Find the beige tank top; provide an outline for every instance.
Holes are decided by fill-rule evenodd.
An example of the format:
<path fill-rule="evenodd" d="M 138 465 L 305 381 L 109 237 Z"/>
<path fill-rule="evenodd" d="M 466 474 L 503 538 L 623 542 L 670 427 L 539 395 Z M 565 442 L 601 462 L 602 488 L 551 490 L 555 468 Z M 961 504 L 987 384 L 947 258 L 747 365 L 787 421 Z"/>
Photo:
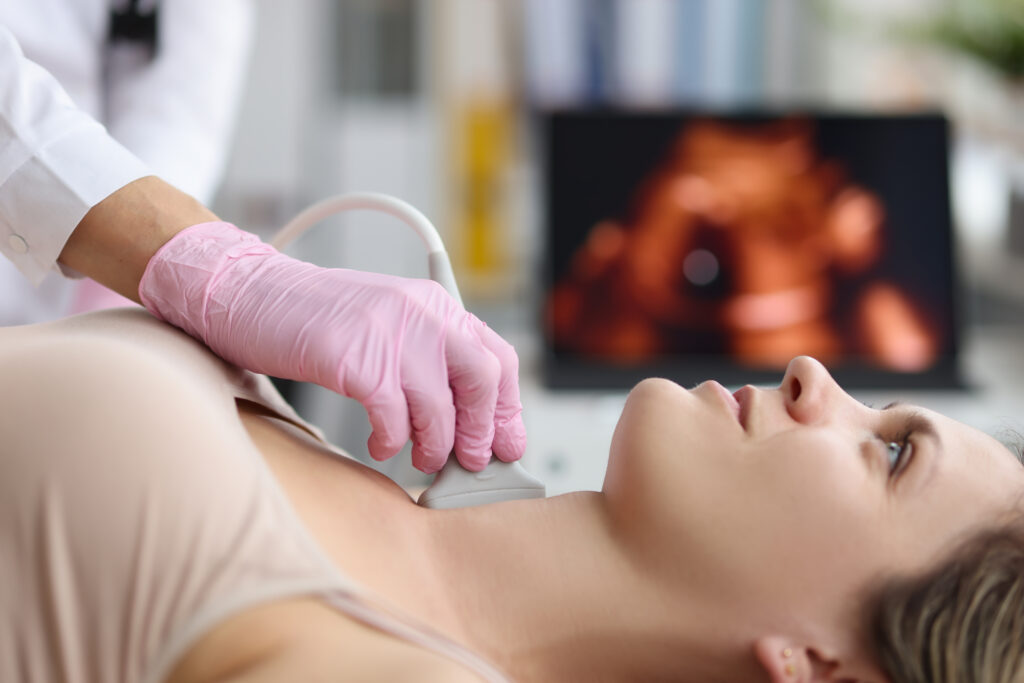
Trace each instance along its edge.
<path fill-rule="evenodd" d="M 224 363 L 191 338 L 137 310 L 122 309 L 30 327 L 0 328 L 0 681 L 31 683 L 161 683 L 179 659 L 208 630 L 223 619 L 261 603 L 298 596 L 316 596 L 354 618 L 457 660 L 490 681 L 506 680 L 497 670 L 456 644 L 383 610 L 332 564 L 307 531 L 238 420 L 235 399 L 249 400 L 320 438 L 320 433 L 297 415 L 265 378 Z"/>

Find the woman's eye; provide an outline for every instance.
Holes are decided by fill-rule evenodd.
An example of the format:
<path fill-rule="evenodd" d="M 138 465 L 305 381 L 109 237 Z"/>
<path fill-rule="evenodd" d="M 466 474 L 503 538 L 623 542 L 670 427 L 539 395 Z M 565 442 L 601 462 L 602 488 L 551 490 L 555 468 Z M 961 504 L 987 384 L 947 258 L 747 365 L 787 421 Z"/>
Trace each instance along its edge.
<path fill-rule="evenodd" d="M 890 473 L 894 473 L 901 467 L 905 455 L 910 449 L 909 443 L 905 440 L 900 441 L 889 441 L 886 446 L 890 467 Z"/>

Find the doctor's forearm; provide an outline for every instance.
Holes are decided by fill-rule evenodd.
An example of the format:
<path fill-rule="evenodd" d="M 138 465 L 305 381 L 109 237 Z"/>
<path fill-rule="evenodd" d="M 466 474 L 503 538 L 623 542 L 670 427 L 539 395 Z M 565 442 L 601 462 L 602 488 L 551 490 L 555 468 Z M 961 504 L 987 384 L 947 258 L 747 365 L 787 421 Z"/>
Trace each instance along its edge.
<path fill-rule="evenodd" d="M 154 253 L 177 233 L 194 224 L 217 220 L 216 215 L 192 197 L 154 176 L 147 176 L 125 185 L 89 210 L 69 238 L 58 259 L 61 263 L 95 280 L 134 301 L 139 302 L 139 283 L 147 264 Z"/>

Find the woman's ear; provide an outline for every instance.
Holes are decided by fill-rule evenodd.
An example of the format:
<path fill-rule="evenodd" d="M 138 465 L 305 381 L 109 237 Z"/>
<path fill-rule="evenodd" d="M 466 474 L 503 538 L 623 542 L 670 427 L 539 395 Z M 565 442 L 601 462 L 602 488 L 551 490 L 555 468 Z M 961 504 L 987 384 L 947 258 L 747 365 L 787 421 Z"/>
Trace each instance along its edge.
<path fill-rule="evenodd" d="M 851 683 L 856 680 L 837 676 L 840 666 L 834 658 L 824 655 L 816 648 L 798 644 L 792 638 L 777 636 L 763 636 L 755 641 L 754 648 L 756 658 L 769 677 L 771 683 Z"/>
<path fill-rule="evenodd" d="M 771 683 L 807 683 L 811 680 L 807 675 L 810 671 L 809 663 L 806 659 L 806 652 L 795 644 L 791 639 L 783 636 L 765 636 L 755 640 L 754 649 L 756 658 L 769 677 Z"/>

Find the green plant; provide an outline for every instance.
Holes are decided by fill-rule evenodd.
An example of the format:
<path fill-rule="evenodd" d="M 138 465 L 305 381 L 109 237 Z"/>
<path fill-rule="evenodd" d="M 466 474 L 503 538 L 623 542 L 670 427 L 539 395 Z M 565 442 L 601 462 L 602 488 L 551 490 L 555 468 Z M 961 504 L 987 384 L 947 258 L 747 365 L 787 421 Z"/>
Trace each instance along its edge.
<path fill-rule="evenodd" d="M 1024 80 L 1024 0 L 945 0 L 942 7 L 929 18 L 910 22 L 885 20 L 850 6 L 849 2 L 839 3 L 834 0 L 810 0 L 810 5 L 825 24 L 853 33 L 869 34 L 886 33 L 899 40 L 930 44 L 968 56 L 1012 80 Z"/>
<path fill-rule="evenodd" d="M 961 53 L 985 64 L 996 71 L 1013 80 L 1024 79 L 1024 0 L 950 0 L 944 9 L 931 19 L 907 29 L 909 36 Z"/>

